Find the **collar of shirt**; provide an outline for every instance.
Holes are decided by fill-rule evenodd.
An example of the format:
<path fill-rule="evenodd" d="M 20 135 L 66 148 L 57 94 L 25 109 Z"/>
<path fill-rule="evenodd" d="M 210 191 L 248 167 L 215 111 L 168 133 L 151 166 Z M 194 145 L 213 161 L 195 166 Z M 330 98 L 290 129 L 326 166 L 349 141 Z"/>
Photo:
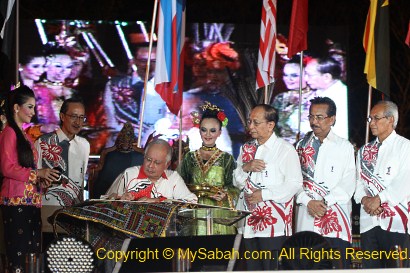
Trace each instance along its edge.
<path fill-rule="evenodd" d="M 396 136 L 397 134 L 394 129 L 391 134 L 382 142 L 384 146 L 388 145 L 391 142 L 393 142 L 393 140 Z M 378 143 L 382 143 L 378 140 L 380 139 L 377 137 L 375 142 Z"/>
<path fill-rule="evenodd" d="M 141 166 L 138 174 L 137 179 L 148 179 L 148 177 L 145 172 L 144 169 L 144 168 L 145 167 Z M 164 171 L 161 176 L 162 178 L 167 179 L 168 179 L 168 178 L 165 173 Z"/>
<path fill-rule="evenodd" d="M 273 147 L 274 145 L 274 143 L 278 137 L 277 137 L 275 133 L 274 132 L 264 144 L 259 144 L 257 140 L 255 140 L 256 144 L 258 147 L 263 146 L 269 149 Z"/>
<path fill-rule="evenodd" d="M 331 128 L 327 136 L 325 136 L 327 137 L 323 139 L 323 143 L 321 144 L 324 144 L 326 142 L 334 142 L 336 141 L 336 137 L 334 136 L 336 136 L 332 130 L 332 128 Z M 319 139 L 318 138 L 314 133 L 312 130 L 313 136 L 315 139 Z"/>
<path fill-rule="evenodd" d="M 61 129 L 62 128 L 58 128 L 56 132 L 56 133 L 58 137 L 59 142 L 61 142 L 65 140 L 67 140 L 69 142 L 76 142 L 79 137 L 76 134 L 72 140 L 69 140 L 69 139 Z"/>

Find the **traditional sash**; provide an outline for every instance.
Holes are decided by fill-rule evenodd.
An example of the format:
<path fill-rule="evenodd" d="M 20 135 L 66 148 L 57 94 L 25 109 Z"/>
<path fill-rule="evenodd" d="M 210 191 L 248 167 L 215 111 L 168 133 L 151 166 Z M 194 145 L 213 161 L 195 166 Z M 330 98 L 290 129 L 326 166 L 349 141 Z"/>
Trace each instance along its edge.
<path fill-rule="evenodd" d="M 314 178 L 315 167 L 321 143 L 314 135 L 312 131 L 299 143 L 297 150 L 301 165 L 303 180 L 303 187 L 306 194 L 313 200 L 322 200 L 329 192 L 327 185 L 322 181 L 315 181 Z M 340 233 L 346 232 L 347 234 L 348 241 L 351 241 L 352 236 L 349 218 L 351 216 L 346 213 L 338 203 L 327 207 L 327 211 L 323 217 L 315 217 L 313 230 L 318 233 L 325 236 L 331 236 L 332 232 L 336 238 L 341 238 Z"/>

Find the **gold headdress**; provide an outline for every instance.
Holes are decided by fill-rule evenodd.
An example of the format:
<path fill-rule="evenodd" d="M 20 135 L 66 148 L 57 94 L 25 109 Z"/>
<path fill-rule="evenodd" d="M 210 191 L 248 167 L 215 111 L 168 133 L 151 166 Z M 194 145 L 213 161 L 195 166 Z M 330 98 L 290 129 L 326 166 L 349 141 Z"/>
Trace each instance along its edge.
<path fill-rule="evenodd" d="M 214 112 L 216 114 L 216 118 L 221 121 L 223 127 L 226 127 L 228 123 L 228 119 L 225 114 L 223 110 L 216 105 L 214 105 L 207 101 L 205 101 L 205 104 L 199 107 L 201 108 L 203 112 L 208 111 Z M 195 127 L 199 127 L 200 121 L 199 113 L 197 111 L 193 111 L 192 113 L 191 111 L 191 115 L 193 119 L 194 128 Z"/>

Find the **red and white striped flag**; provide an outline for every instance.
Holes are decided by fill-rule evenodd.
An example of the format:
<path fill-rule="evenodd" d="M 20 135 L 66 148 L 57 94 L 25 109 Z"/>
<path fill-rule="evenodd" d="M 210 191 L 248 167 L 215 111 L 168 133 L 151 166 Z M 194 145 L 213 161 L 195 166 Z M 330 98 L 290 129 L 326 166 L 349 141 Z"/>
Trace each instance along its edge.
<path fill-rule="evenodd" d="M 274 82 L 275 56 L 276 36 L 277 36 L 276 29 L 276 14 L 277 0 L 263 0 L 262 17 L 261 21 L 260 36 L 260 43 L 258 55 L 258 65 L 256 79 L 256 90 L 269 84 Z"/>
<path fill-rule="evenodd" d="M 184 59 L 183 61 L 185 38 L 185 16 L 186 0 L 161 0 L 158 12 L 158 38 L 156 55 L 157 59 L 155 74 L 155 89 L 166 103 L 170 111 L 177 116 L 182 104 L 183 81 Z"/>

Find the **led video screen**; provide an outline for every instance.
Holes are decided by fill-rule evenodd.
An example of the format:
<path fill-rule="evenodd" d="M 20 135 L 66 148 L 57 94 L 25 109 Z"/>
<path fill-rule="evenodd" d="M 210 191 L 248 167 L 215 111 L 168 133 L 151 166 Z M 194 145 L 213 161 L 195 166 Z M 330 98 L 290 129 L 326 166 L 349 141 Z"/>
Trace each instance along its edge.
<path fill-rule="evenodd" d="M 139 21 L 129 22 L 112 21 L 52 20 L 38 20 L 22 22 L 20 37 L 20 78 L 23 83 L 34 89 L 38 99 L 37 116 L 34 123 L 41 124 L 41 132 L 53 131 L 59 124 L 58 112 L 64 99 L 79 95 L 85 100 L 87 120 L 82 133 L 91 143 L 91 154 L 99 155 L 104 147 L 112 146 L 124 123 L 131 122 L 137 135 L 141 130 L 141 147 L 151 135 L 160 135 L 171 142 L 179 137 L 179 126 L 181 122 L 183 140 L 189 140 L 190 149 L 200 148 L 201 142 L 198 129 L 193 126 L 191 113 L 196 110 L 201 114 L 200 106 L 207 100 L 223 109 L 229 121 L 217 143 L 218 147 L 237 156 L 241 145 L 246 141 L 246 121 L 250 105 L 256 104 L 255 96 L 261 98 L 263 90 L 255 91 L 256 66 L 259 42 L 259 25 L 216 23 L 187 23 L 186 31 L 184 85 L 182 120 L 169 112 L 166 106 L 154 89 L 156 44 L 152 49 L 146 97 L 142 99 L 147 60 L 149 55 L 148 46 L 150 27 L 148 23 Z M 300 58 L 286 58 L 287 26 L 278 26 L 277 55 L 274 89 L 270 88 L 269 103 L 279 110 L 280 119 L 276 127 L 276 133 L 292 143 L 296 141 L 300 126 L 301 135 L 310 130 L 308 115 L 309 99 L 318 96 L 328 96 L 335 100 L 337 107 L 337 121 L 334 130 L 341 136 L 348 137 L 347 114 L 347 82 L 346 57 L 347 32 L 342 28 L 332 27 L 309 30 L 309 47 L 302 60 L 305 68 L 302 79 L 302 90 L 301 117 L 299 123 L 299 92 Z M 140 120 L 143 100 L 145 104 L 143 120 Z M 337 66 L 336 72 L 325 70 L 332 66 Z"/>

